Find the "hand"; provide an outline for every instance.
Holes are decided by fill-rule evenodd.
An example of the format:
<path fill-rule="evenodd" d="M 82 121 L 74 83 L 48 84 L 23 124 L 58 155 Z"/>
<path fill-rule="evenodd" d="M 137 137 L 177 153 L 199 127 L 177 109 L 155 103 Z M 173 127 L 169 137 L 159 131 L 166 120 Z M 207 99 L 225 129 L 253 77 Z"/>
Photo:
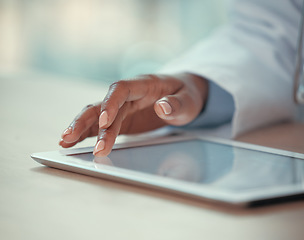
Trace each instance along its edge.
<path fill-rule="evenodd" d="M 105 156 L 109 154 L 115 142 L 116 137 L 120 134 L 131 134 L 143 132 L 151 130 L 167 125 L 171 125 L 180 126 L 189 123 L 196 118 L 202 109 L 206 101 L 208 92 L 208 84 L 206 80 L 200 77 L 186 73 L 172 75 L 143 75 L 133 79 L 119 81 L 112 84 L 106 96 L 102 102 L 95 104 L 86 106 L 76 117 L 67 129 L 63 132 L 61 140 L 59 144 L 65 148 L 71 147 L 88 137 L 98 136 L 96 145 L 93 153 L 97 156 Z"/>

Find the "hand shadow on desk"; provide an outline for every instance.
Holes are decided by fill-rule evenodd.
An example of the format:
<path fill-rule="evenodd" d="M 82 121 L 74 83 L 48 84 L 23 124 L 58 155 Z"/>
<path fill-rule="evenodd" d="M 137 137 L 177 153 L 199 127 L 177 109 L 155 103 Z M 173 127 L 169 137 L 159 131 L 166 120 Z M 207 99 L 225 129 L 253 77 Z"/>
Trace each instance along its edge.
<path fill-rule="evenodd" d="M 43 166 L 30 169 L 32 171 L 38 173 L 46 174 L 57 177 L 70 180 L 71 181 L 76 181 L 105 188 L 123 190 L 121 191 L 129 192 L 133 194 L 150 196 L 151 197 L 168 201 L 173 201 L 181 204 L 188 205 L 213 211 L 222 212 L 232 215 L 244 216 L 253 215 L 264 215 L 273 212 L 292 211 L 290 210 L 302 209 L 304 206 L 304 202 L 294 201 L 271 205 L 267 205 L 256 208 L 245 208 L 229 205 L 210 202 L 191 198 L 172 193 L 164 192 L 160 190 L 155 190 L 155 189 L 132 185 L 116 181 L 99 178 L 54 168 Z"/>

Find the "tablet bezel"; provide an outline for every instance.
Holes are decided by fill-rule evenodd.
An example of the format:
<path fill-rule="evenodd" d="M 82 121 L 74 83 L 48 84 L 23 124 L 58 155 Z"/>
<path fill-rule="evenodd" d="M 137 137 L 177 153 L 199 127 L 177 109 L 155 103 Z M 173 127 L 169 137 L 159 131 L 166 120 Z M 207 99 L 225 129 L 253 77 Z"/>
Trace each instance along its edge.
<path fill-rule="evenodd" d="M 287 197 L 304 195 L 304 187 L 292 186 L 268 189 L 267 192 L 259 189 L 249 192 L 239 193 L 236 195 L 223 191 L 216 191 L 207 185 L 199 186 L 179 180 L 167 178 L 159 176 L 121 168 L 105 165 L 100 169 L 96 169 L 93 162 L 87 166 L 77 164 L 67 161 L 68 156 L 93 152 L 93 147 L 87 147 L 85 148 L 78 148 L 47 152 L 35 153 L 31 155 L 34 160 L 44 165 L 55 168 L 96 177 L 144 187 L 156 189 L 206 201 L 226 203 L 241 206 L 250 206 L 251 204 L 269 200 Z M 235 147 L 280 155 L 300 159 L 304 159 L 304 154 L 277 149 L 230 140 L 211 137 L 199 136 L 193 133 L 189 133 L 179 136 L 170 136 L 142 141 L 132 141 L 116 144 L 112 150 L 119 149 L 170 143 L 191 140 L 199 140 L 228 145 Z"/>

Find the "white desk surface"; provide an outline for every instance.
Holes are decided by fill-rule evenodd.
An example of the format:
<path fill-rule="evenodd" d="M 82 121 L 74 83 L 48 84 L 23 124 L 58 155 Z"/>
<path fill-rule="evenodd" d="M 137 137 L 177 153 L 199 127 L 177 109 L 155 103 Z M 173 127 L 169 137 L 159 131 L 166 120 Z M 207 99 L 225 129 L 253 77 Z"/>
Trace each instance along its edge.
<path fill-rule="evenodd" d="M 68 125 L 71 120 L 86 104 L 97 101 L 103 97 L 108 86 L 99 84 L 67 81 L 44 76 L 23 74 L 11 76 L 0 74 L 0 104 L 1 108 L 0 123 L 0 144 L 1 148 L 0 173 L 0 239 L 74 239 L 192 239 L 247 239 L 273 239 L 304 240 L 304 201 L 294 202 L 254 209 L 234 209 L 186 199 L 163 193 L 45 167 L 33 161 L 30 157 L 30 153 L 60 149 L 57 144 L 62 130 Z M 242 136 L 239 140 L 301 152 L 304 152 L 304 124 L 283 124 L 261 130 Z M 93 145 L 95 139 L 84 142 L 81 146 Z M 282 138 L 274 137 L 278 132 Z M 283 140 L 282 135 L 287 135 Z"/>

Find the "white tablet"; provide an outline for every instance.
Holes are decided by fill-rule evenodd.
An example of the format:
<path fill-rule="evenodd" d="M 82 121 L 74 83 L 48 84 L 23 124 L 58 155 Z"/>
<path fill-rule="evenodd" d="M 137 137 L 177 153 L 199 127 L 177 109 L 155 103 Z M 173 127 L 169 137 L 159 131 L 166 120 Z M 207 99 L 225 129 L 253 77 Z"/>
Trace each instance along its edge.
<path fill-rule="evenodd" d="M 219 202 L 243 206 L 254 206 L 276 200 L 281 200 L 293 198 L 304 199 L 304 154 L 296 153 L 226 140 L 193 136 L 175 136 L 138 143 L 128 143 L 115 145 L 114 149 L 108 157 L 96 158 L 92 153 L 94 147 L 32 154 L 32 158 L 43 165 L 92 176 L 166 191 L 207 201 Z"/>

